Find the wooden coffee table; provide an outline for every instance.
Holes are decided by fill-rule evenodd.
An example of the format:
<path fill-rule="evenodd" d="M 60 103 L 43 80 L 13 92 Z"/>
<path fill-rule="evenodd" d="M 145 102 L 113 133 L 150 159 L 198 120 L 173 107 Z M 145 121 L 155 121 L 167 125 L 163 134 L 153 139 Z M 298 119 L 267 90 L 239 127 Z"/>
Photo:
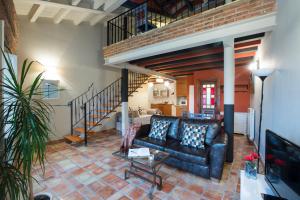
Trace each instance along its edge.
<path fill-rule="evenodd" d="M 152 184 L 152 186 L 149 192 L 149 196 L 152 200 L 154 189 L 157 187 L 158 190 L 161 190 L 163 185 L 162 180 L 162 178 L 158 173 L 161 167 L 163 162 L 168 158 L 169 158 L 170 154 L 165 152 L 149 148 L 150 152 L 150 154 L 154 155 L 154 159 L 155 160 L 151 161 L 147 158 L 130 158 L 128 157 L 128 153 L 124 153 L 120 151 L 117 151 L 112 154 L 115 156 L 121 158 L 130 163 L 130 165 L 129 169 L 125 169 L 125 180 L 129 178 L 131 174 Z M 151 176 L 152 178 L 150 179 L 143 175 L 143 174 L 147 174 Z M 134 146 L 131 148 L 141 148 L 138 146 Z M 137 173 L 138 172 L 142 172 L 142 175 Z"/>

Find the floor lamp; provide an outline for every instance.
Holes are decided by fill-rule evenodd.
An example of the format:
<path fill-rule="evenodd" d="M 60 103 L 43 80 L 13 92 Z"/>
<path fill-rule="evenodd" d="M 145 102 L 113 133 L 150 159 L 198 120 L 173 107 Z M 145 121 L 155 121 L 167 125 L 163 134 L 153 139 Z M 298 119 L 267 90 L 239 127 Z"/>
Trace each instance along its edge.
<path fill-rule="evenodd" d="M 267 77 L 272 74 L 273 70 L 274 69 L 255 69 L 257 70 L 252 70 L 253 75 L 254 75 L 260 78 L 262 82 L 261 94 L 260 111 L 259 129 L 258 136 L 258 148 L 257 150 L 259 156 L 260 154 L 260 149 L 261 131 L 262 115 L 263 97 L 264 93 L 263 95 L 264 87 L 264 82 Z M 259 167 L 260 155 L 259 158 L 257 160 L 257 174 L 259 171 Z"/>

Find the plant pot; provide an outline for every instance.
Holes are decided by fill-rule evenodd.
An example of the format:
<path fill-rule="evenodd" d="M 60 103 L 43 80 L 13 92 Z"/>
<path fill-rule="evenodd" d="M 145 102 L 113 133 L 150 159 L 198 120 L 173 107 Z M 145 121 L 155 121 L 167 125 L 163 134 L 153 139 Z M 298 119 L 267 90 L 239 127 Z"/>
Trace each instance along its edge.
<path fill-rule="evenodd" d="M 39 193 L 34 196 L 34 200 L 53 200 L 53 198 L 51 194 L 49 193 Z"/>
<path fill-rule="evenodd" d="M 256 179 L 257 177 L 257 169 L 256 164 L 255 162 L 247 161 L 246 160 L 245 167 L 245 173 L 246 177 L 253 179 Z"/>

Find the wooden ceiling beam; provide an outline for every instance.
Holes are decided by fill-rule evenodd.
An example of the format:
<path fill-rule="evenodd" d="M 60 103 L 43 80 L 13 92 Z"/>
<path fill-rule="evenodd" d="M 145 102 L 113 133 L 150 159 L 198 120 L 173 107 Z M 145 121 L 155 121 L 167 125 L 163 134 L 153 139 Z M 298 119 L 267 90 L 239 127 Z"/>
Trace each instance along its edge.
<path fill-rule="evenodd" d="M 250 57 L 254 57 L 256 54 L 255 50 L 254 52 L 247 52 L 239 53 L 235 53 L 235 59 L 244 58 Z"/>
<path fill-rule="evenodd" d="M 249 41 L 247 42 L 235 43 L 234 48 L 235 46 L 235 50 L 239 50 L 240 49 L 252 47 L 257 46 L 261 44 L 261 40 L 260 39 L 258 40 Z"/>
<path fill-rule="evenodd" d="M 106 16 L 107 15 L 97 15 L 93 17 L 92 17 L 90 21 L 90 25 L 93 26 L 94 26 L 103 20 Z"/>
<path fill-rule="evenodd" d="M 60 8 L 58 12 L 55 16 L 54 19 L 54 23 L 57 24 L 61 23 L 62 20 L 69 14 L 71 10 L 69 9 L 61 8 L 61 10 Z"/>
<path fill-rule="evenodd" d="M 42 6 L 55 8 L 60 9 L 62 8 L 69 9 L 72 11 L 83 12 L 88 12 L 92 14 L 101 14 L 112 15 L 111 13 L 103 11 L 87 8 L 86 8 L 75 6 L 65 4 L 57 3 L 49 1 L 35 0 L 26 0 L 26 3 L 28 3 L 40 5 Z M 24 0 L 14 0 L 15 2 L 19 2 L 24 3 Z"/>
<path fill-rule="evenodd" d="M 199 52 L 191 53 L 187 53 L 179 55 L 170 56 L 156 59 L 153 59 L 146 61 L 138 63 L 134 63 L 140 66 L 150 66 L 152 65 L 165 63 L 175 61 L 187 59 L 191 59 L 192 58 L 204 56 L 216 54 L 224 52 L 223 51 L 223 47 L 217 47 L 219 48 L 214 48 L 206 50 L 203 50 Z"/>
<path fill-rule="evenodd" d="M 179 54 L 178 54 L 174 52 L 174 55 L 162 56 L 157 56 L 157 58 L 154 58 L 144 59 L 140 61 L 135 61 L 131 62 L 131 63 L 148 68 L 155 68 L 155 66 L 150 66 L 153 65 L 159 65 L 161 64 L 170 62 L 183 60 L 188 59 L 192 59 L 198 57 L 212 55 L 216 54 L 223 53 L 223 47 L 214 47 L 216 48 L 212 48 L 198 51 L 199 52 L 190 52 Z M 261 40 L 254 40 L 256 41 L 252 41 L 241 43 L 235 44 L 235 50 L 238 51 L 236 50 L 248 49 L 254 47 L 252 52 L 256 51 L 255 47 L 257 48 L 258 46 L 261 42 Z"/>
<path fill-rule="evenodd" d="M 218 66 L 220 67 L 215 66 L 217 67 L 208 67 L 200 68 L 196 70 L 186 71 L 174 72 L 170 72 L 164 73 L 171 76 L 176 76 L 174 77 L 181 75 L 185 75 L 190 74 L 191 76 L 194 72 L 198 71 L 209 70 L 214 69 L 218 69 L 223 70 L 223 66 Z M 235 66 L 238 67 L 247 67 L 247 65 L 237 65 L 239 66 Z"/>
<path fill-rule="evenodd" d="M 106 0 L 94 0 L 93 3 L 93 9 L 98 9 L 104 4 Z"/>
<path fill-rule="evenodd" d="M 212 48 L 223 47 L 222 41 L 218 43 L 210 44 L 202 46 L 195 47 L 187 49 L 180 50 L 172 52 L 166 53 L 160 55 L 152 56 L 145 58 L 138 59 L 130 62 L 135 64 L 139 63 L 148 62 L 150 60 L 156 60 L 162 58 L 166 58 L 173 57 L 173 56 L 185 54 L 199 52 L 205 50 L 211 49 Z"/>
<path fill-rule="evenodd" d="M 225 65 L 221 62 L 217 62 L 219 63 L 204 64 L 200 65 L 193 65 L 181 68 L 171 69 L 157 70 L 160 71 L 162 73 L 178 72 L 185 71 L 191 71 L 195 70 L 194 71 L 202 68 L 209 67 L 217 67 Z"/>
<path fill-rule="evenodd" d="M 263 31 L 262 33 L 252 34 L 254 35 L 249 35 L 237 38 L 234 39 L 235 42 L 247 41 L 256 39 L 261 38 L 262 38 L 266 35 L 265 34 Z"/>
<path fill-rule="evenodd" d="M 156 70 L 169 69 L 188 66 L 192 65 L 203 64 L 208 63 L 219 62 L 223 61 L 223 57 L 218 57 L 220 58 L 214 58 L 200 59 L 198 60 L 185 62 L 176 64 L 166 65 L 162 65 L 150 68 L 151 69 Z"/>
<path fill-rule="evenodd" d="M 39 17 L 46 7 L 45 5 L 35 4 L 34 4 L 31 9 L 29 15 L 30 22 L 32 22 L 32 23 L 37 21 L 38 17 Z"/>
<path fill-rule="evenodd" d="M 202 66 L 204 67 L 208 65 L 212 65 L 218 63 L 223 62 L 223 58 L 216 58 L 212 59 L 208 59 L 204 61 L 206 62 L 196 63 L 196 64 L 181 66 L 183 65 L 177 66 L 176 66 L 165 68 L 155 69 L 153 70 L 160 71 L 173 70 L 177 70 L 184 67 L 186 69 L 192 68 L 196 66 L 197 67 Z M 253 59 L 253 57 L 246 57 L 244 58 L 238 58 L 235 60 L 235 64 L 237 65 L 244 64 L 249 64 Z M 223 63 L 222 64 L 223 66 Z"/>
<path fill-rule="evenodd" d="M 78 18 L 74 19 L 73 24 L 74 22 L 74 25 L 78 26 L 79 25 L 86 19 L 91 15 L 91 14 L 87 12 L 88 13 L 81 13 L 81 17 L 80 15 Z"/>
<path fill-rule="evenodd" d="M 223 64 L 217 63 L 214 64 L 198 66 L 197 65 L 192 67 L 186 68 L 187 67 L 183 68 L 174 70 L 163 70 L 158 72 L 169 74 L 171 73 L 182 72 L 190 72 L 202 70 L 207 69 L 213 69 L 218 68 L 216 69 L 223 68 L 224 68 L 224 64 L 222 63 Z M 242 62 L 240 63 L 235 65 L 235 67 L 245 66 L 249 66 L 247 65 L 251 62 Z"/>
<path fill-rule="evenodd" d="M 249 47 L 241 49 L 235 50 L 235 52 L 236 54 L 246 52 L 256 52 L 258 50 L 258 46 L 253 46 L 255 47 Z"/>
<path fill-rule="evenodd" d="M 193 75 L 193 72 L 182 72 L 180 73 L 173 73 L 173 76 L 176 76 L 174 77 L 179 76 L 189 76 Z"/>

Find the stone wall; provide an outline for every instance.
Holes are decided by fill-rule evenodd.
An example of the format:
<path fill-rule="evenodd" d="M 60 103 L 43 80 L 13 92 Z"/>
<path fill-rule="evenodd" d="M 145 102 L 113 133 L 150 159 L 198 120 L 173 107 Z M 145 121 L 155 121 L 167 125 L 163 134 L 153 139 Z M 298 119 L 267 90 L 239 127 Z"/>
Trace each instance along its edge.
<path fill-rule="evenodd" d="M 18 37 L 17 18 L 15 7 L 13 1 L 14 0 L 0 0 L 0 20 L 4 20 L 5 22 L 5 46 L 9 48 L 12 52 L 12 53 L 16 53 L 17 43 Z"/>
<path fill-rule="evenodd" d="M 276 0 L 237 0 L 237 1 L 197 14 L 170 24 L 164 27 L 152 30 L 148 32 L 135 36 L 131 38 L 109 46 L 104 48 L 104 57 L 106 58 L 123 52 L 141 47 L 152 44 L 161 42 L 167 40 L 173 39 L 177 37 L 187 35 L 196 32 L 200 32 L 227 24 L 232 23 L 243 20 L 268 14 L 274 12 L 277 8 L 276 4 Z"/>

